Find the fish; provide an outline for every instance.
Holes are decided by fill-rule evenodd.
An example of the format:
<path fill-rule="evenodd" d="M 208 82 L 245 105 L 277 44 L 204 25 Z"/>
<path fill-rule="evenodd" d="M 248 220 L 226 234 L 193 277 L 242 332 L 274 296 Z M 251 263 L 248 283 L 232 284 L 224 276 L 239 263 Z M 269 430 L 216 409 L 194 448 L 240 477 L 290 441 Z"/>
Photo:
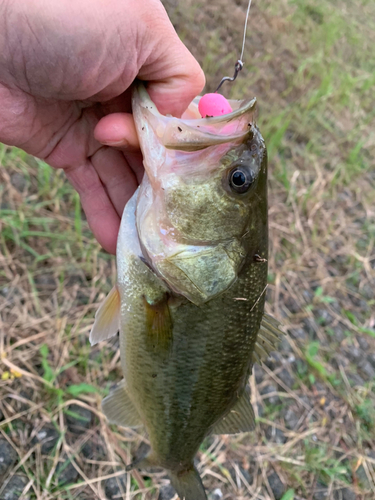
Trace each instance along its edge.
<path fill-rule="evenodd" d="M 147 432 L 151 448 L 148 454 L 126 468 L 163 467 L 168 473 L 172 484 L 182 500 L 206 500 L 206 492 L 193 460 L 203 440 L 211 434 L 236 434 L 253 430 L 255 421 L 248 382 L 254 362 L 260 361 L 276 348 L 281 333 L 275 320 L 264 313 L 268 266 L 267 154 L 264 140 L 255 122 L 256 99 L 240 101 L 229 100 L 233 112 L 222 116 L 201 118 L 198 110 L 199 96 L 195 99 L 181 118 L 161 115 L 141 82 L 133 89 L 132 108 L 143 157 L 145 172 L 142 182 L 124 209 L 117 244 L 117 283 L 97 312 L 89 338 L 92 345 L 109 338 L 119 332 L 121 364 L 124 378 L 102 402 L 102 409 L 109 422 L 120 426 L 143 429 Z"/>

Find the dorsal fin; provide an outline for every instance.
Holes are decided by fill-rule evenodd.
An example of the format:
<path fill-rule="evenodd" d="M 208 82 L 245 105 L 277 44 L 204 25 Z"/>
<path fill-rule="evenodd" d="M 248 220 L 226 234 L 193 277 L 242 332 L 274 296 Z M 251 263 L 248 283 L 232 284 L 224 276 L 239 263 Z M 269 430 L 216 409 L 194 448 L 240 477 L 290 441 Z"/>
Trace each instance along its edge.
<path fill-rule="evenodd" d="M 254 349 L 254 356 L 255 360 L 259 363 L 268 358 L 269 354 L 273 351 L 275 351 L 278 349 L 278 345 L 281 340 L 281 336 L 285 334 L 279 329 L 279 322 L 274 318 L 268 314 L 264 314 L 257 336 L 256 343 Z"/>
<path fill-rule="evenodd" d="M 108 339 L 115 335 L 119 331 L 120 321 L 120 297 L 117 285 L 115 285 L 99 308 L 97 312 L 96 312 L 94 324 L 90 333 L 89 339 L 92 346 L 100 342 Z"/>

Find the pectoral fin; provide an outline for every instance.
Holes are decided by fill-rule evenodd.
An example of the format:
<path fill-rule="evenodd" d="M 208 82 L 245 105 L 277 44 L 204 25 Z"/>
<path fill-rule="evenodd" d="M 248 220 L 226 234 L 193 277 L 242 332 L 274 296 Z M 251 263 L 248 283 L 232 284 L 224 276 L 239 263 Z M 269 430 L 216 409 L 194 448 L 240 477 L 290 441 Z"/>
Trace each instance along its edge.
<path fill-rule="evenodd" d="M 136 408 L 130 399 L 126 389 L 126 384 L 124 379 L 102 402 L 102 409 L 109 422 L 118 425 L 132 428 L 142 426 L 143 424 Z"/>
<path fill-rule="evenodd" d="M 213 434 L 235 434 L 252 431 L 255 427 L 255 415 L 250 400 L 250 392 L 249 388 L 246 388 L 243 394 L 227 415 L 215 425 L 212 431 Z"/>
<path fill-rule="evenodd" d="M 156 351 L 168 351 L 171 346 L 173 338 L 173 325 L 168 303 L 168 296 L 166 293 L 163 299 L 153 304 L 148 302 L 146 298 L 144 298 L 144 302 L 146 314 L 146 325 L 148 337 L 148 341 Z"/>
<path fill-rule="evenodd" d="M 278 345 L 281 340 L 281 336 L 285 334 L 279 329 L 279 323 L 276 319 L 266 313 L 263 317 L 259 331 L 257 335 L 257 338 L 254 350 L 254 355 L 255 361 L 260 363 L 269 356 L 272 351 L 276 351 L 278 349 Z"/>
<path fill-rule="evenodd" d="M 96 312 L 94 324 L 90 333 L 89 339 L 92 346 L 101 341 L 107 340 L 113 336 L 119 331 L 120 321 L 120 295 L 117 286 L 115 285 L 99 308 L 97 312 Z"/>

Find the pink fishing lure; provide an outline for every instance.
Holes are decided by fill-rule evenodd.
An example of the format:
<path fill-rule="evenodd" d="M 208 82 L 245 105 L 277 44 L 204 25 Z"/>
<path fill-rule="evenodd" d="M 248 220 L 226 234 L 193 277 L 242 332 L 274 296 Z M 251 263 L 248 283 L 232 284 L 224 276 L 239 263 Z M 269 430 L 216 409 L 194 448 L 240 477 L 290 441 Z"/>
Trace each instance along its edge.
<path fill-rule="evenodd" d="M 227 99 L 223 95 L 215 93 L 210 93 L 203 95 L 198 104 L 198 109 L 200 113 L 203 118 L 208 117 L 214 117 L 223 115 L 231 113 L 232 109 Z"/>

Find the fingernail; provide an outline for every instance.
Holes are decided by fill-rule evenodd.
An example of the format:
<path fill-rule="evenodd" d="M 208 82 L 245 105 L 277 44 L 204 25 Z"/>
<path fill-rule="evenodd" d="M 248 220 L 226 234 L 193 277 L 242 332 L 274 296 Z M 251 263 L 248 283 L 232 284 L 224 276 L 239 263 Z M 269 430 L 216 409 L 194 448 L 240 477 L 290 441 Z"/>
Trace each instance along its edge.
<path fill-rule="evenodd" d="M 126 148 L 129 147 L 129 143 L 125 140 L 124 139 L 120 141 L 105 141 L 107 142 L 101 141 L 103 145 L 109 146 L 112 147 L 122 147 Z"/>

